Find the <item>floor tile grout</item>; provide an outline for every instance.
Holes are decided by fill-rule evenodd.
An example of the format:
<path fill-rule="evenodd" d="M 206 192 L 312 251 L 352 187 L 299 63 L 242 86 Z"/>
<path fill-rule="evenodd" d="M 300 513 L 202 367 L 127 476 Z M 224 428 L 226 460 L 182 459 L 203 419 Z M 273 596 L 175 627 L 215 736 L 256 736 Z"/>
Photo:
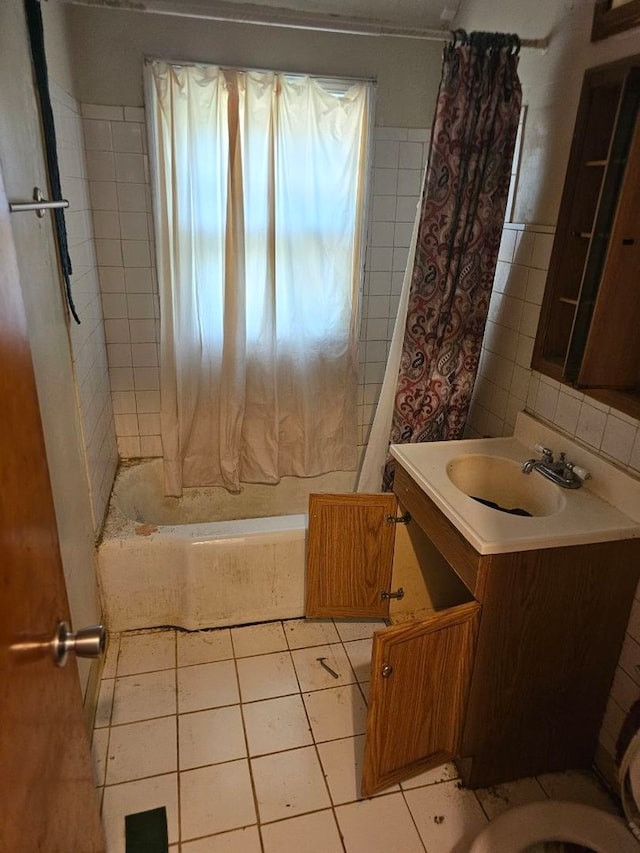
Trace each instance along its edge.
<path fill-rule="evenodd" d="M 310 712 L 304 700 L 306 695 L 342 688 L 357 687 L 366 707 L 368 703 L 364 688 L 368 680 L 360 680 L 355 666 L 348 653 L 348 644 L 363 641 L 373 641 L 371 636 L 343 638 L 333 621 L 332 624 L 339 637 L 338 641 L 291 646 L 284 624 L 293 620 L 278 620 L 267 624 L 280 627 L 288 647 L 279 650 L 238 655 L 237 648 L 240 641 L 234 638 L 231 628 L 199 632 L 203 634 L 212 634 L 216 630 L 229 630 L 232 655 L 209 661 L 180 663 L 179 638 L 183 633 L 173 629 L 172 653 L 174 665 L 137 672 L 120 673 L 122 646 L 119 642 L 115 665 L 106 678 L 101 678 L 100 687 L 107 681 L 113 681 L 108 714 L 103 713 L 106 721 L 104 725 L 95 727 L 93 735 L 106 729 L 106 748 L 101 784 L 96 784 L 96 793 L 102 810 L 106 791 L 133 782 L 176 776 L 177 798 L 177 842 L 171 846 L 177 852 L 185 844 L 205 838 L 221 836 L 255 825 L 261 853 L 270 849 L 263 835 L 263 827 L 271 826 L 326 811 L 331 811 L 342 849 L 348 851 L 337 813 L 338 808 L 390 797 L 400 792 L 412 826 L 418 837 L 424 851 L 428 846 L 420 832 L 419 825 L 410 807 L 408 797 L 409 792 L 437 786 L 455 780 L 446 778 L 411 788 L 399 787 L 399 791 L 384 791 L 372 798 L 362 798 L 356 793 L 354 799 L 336 803 L 329 784 L 329 774 L 325 769 L 320 750 L 321 745 L 343 741 L 352 741 L 361 736 L 354 733 L 319 741 L 311 721 Z M 183 821 L 180 784 L 182 773 L 218 766 L 238 761 L 244 761 L 248 768 L 253 800 L 255 822 L 245 826 L 213 832 L 196 838 L 183 838 Z M 321 772 L 328 801 L 326 806 L 268 820 L 262 820 L 253 763 L 261 759 L 308 749 L 313 746 L 315 758 Z M 176 745 L 176 769 L 165 772 L 109 783 L 108 778 L 112 729 L 168 718 L 174 718 Z M 239 708 L 245 754 L 238 758 L 214 761 L 192 767 L 181 768 L 181 751 L 180 720 L 199 713 L 233 707 Z M 249 730 L 245 709 L 260 703 L 289 697 L 300 697 L 311 742 L 269 752 L 250 754 Z M 118 683 L 127 678 L 172 670 L 175 674 L 173 685 L 176 712 L 122 722 L 114 723 Z M 227 662 L 232 660 L 238 701 L 225 704 L 180 710 L 180 683 L 177 673 L 195 666 Z M 297 690 L 259 698 L 244 699 L 241 687 L 239 662 L 268 655 L 285 655 L 296 679 Z M 349 667 L 349 679 L 352 675 L 355 680 L 303 690 L 301 679 L 305 670 L 297 668 L 293 653 L 309 649 L 340 645 Z M 490 820 L 490 800 L 473 791 L 473 799 L 484 819 Z M 128 636 L 147 636 L 166 633 L 162 631 L 143 631 L 120 635 L 122 639 Z M 543 796 L 548 799 L 549 794 L 540 780 L 533 776 Z M 309 662 L 300 660 L 299 666 L 307 666 Z"/>

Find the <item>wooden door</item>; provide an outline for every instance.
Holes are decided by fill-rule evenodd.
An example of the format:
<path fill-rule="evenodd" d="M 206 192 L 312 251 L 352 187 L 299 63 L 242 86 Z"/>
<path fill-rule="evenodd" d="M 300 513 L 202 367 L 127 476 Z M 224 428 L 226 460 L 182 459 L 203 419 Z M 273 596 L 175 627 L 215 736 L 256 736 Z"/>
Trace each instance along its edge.
<path fill-rule="evenodd" d="M 310 617 L 345 617 L 384 618 L 388 616 L 389 600 L 382 597 L 382 593 L 390 591 L 395 531 L 395 524 L 388 519 L 395 516 L 397 505 L 395 494 L 310 494 L 307 551 L 306 595 L 305 616 Z"/>
<path fill-rule="evenodd" d="M 372 670 L 361 793 L 365 798 L 399 781 L 443 763 L 459 754 L 474 657 L 475 644 L 479 622 L 480 604 L 471 602 L 435 614 L 425 621 L 383 629 L 373 636 Z"/>
<path fill-rule="evenodd" d="M 104 845 L 92 775 L 88 739 L 83 719 L 81 692 L 75 659 L 62 668 L 55 665 L 49 644 L 58 621 L 70 619 L 62 570 L 55 519 L 14 246 L 9 221 L 7 202 L 0 174 L 0 767 L 0 800 L 3 809 L 0 824 L 0 850 L 9 853 L 103 853 Z"/>

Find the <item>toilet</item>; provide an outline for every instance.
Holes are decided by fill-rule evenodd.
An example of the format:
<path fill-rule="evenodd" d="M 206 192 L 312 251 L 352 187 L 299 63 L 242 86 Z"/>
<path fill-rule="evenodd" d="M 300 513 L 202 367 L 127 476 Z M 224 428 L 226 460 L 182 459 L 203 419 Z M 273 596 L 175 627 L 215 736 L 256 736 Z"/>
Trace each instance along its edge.
<path fill-rule="evenodd" d="M 545 853 L 545 842 L 563 842 L 581 846 L 595 853 L 640 853 L 640 733 L 636 733 L 624 755 L 619 772 L 623 805 L 628 824 L 622 819 L 594 807 L 572 802 L 548 801 L 513 807 L 489 823 L 476 838 L 469 849 L 469 853 Z"/>

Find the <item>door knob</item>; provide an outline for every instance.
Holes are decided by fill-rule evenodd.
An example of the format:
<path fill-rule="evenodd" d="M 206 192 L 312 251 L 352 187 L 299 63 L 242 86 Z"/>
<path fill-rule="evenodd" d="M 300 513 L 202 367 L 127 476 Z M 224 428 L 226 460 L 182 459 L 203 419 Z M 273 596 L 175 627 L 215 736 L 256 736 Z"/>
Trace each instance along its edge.
<path fill-rule="evenodd" d="M 97 658 L 102 656 L 106 643 L 106 631 L 102 625 L 91 626 L 75 632 L 71 631 L 69 625 L 62 620 L 58 625 L 51 644 L 53 655 L 57 665 L 62 667 L 66 664 L 69 652 L 74 652 L 78 657 Z"/>

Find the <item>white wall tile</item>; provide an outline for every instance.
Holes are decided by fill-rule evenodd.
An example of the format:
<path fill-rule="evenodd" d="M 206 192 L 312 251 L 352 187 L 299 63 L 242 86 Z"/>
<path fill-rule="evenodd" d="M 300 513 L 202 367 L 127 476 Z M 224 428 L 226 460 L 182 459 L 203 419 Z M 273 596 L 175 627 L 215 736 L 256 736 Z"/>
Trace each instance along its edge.
<path fill-rule="evenodd" d="M 124 270 L 120 267 L 99 267 L 99 275 L 100 287 L 102 294 L 124 293 L 125 289 L 125 281 Z"/>
<path fill-rule="evenodd" d="M 397 194 L 401 196 L 416 196 L 420 194 L 421 190 L 421 184 L 423 173 L 422 169 L 400 169 L 398 172 L 397 187 Z"/>
<path fill-rule="evenodd" d="M 118 183 L 117 188 L 117 205 L 119 210 L 125 212 L 146 212 L 148 209 L 146 188 L 144 183 Z"/>
<path fill-rule="evenodd" d="M 104 319 L 105 340 L 109 344 L 126 344 L 130 343 L 130 338 L 129 321 L 125 318 L 120 319 Z"/>
<path fill-rule="evenodd" d="M 136 390 L 135 394 L 136 406 L 136 411 L 140 414 L 160 412 L 160 395 L 158 390 Z"/>
<path fill-rule="evenodd" d="M 127 316 L 131 319 L 152 319 L 154 316 L 153 296 L 149 294 L 128 294 L 125 298 L 127 309 Z"/>
<path fill-rule="evenodd" d="M 549 421 L 553 421 L 555 415 L 558 402 L 559 392 L 557 388 L 545 383 L 544 378 L 540 383 L 538 389 L 535 406 L 535 412 Z"/>
<path fill-rule="evenodd" d="M 397 247 L 404 247 L 408 248 L 410 245 L 413 228 L 413 223 L 394 223 L 394 241 L 393 245 Z"/>
<path fill-rule="evenodd" d="M 373 180 L 373 191 L 375 195 L 388 196 L 394 196 L 397 194 L 398 174 L 398 169 L 384 168 L 379 167 L 374 169 Z"/>
<path fill-rule="evenodd" d="M 504 228 L 502 234 L 498 255 L 498 260 L 508 262 L 512 262 L 516 241 L 516 231 L 508 228 Z"/>
<path fill-rule="evenodd" d="M 85 146 L 86 150 L 100 150 L 109 151 L 113 150 L 113 145 L 111 133 L 111 125 L 110 121 L 100 120 L 84 119 L 83 123 L 83 127 Z"/>
<path fill-rule="evenodd" d="M 157 343 L 131 343 L 132 362 L 134 367 L 158 367 L 157 348 Z"/>
<path fill-rule="evenodd" d="M 137 267 L 150 268 L 151 260 L 149 242 L 146 240 L 127 240 L 123 239 L 121 242 L 122 246 L 122 251 L 123 265 L 126 267 Z"/>
<path fill-rule="evenodd" d="M 577 427 L 581 406 L 581 400 L 562 392 L 559 394 L 557 407 L 555 415 L 555 423 L 561 428 L 571 434 L 575 434 Z"/>
<path fill-rule="evenodd" d="M 109 121 L 122 121 L 124 117 L 123 108 L 118 106 L 95 105 L 83 103 L 81 106 L 81 113 L 84 118 L 89 119 L 95 119 Z"/>
<path fill-rule="evenodd" d="M 601 445 L 601 451 L 611 457 L 628 466 L 633 446 L 638 433 L 637 426 L 633 425 L 628 422 L 614 416 L 610 415 L 607 420 Z"/>
<path fill-rule="evenodd" d="M 110 368 L 115 368 L 128 367 L 132 366 L 132 356 L 131 345 L 127 343 L 108 343 L 107 347 L 108 363 Z"/>
<path fill-rule="evenodd" d="M 141 457 L 141 446 L 139 437 L 130 437 L 118 436 L 117 443 L 120 457 L 124 459 L 133 458 Z"/>
<path fill-rule="evenodd" d="M 86 160 L 89 179 L 92 181 L 103 181 L 110 182 L 114 181 L 116 176 L 114 156 L 112 152 L 102 150 L 86 151 Z"/>
<path fill-rule="evenodd" d="M 372 223 L 370 230 L 370 245 L 373 247 L 393 247 L 394 243 L 394 235 L 395 227 L 393 223 L 382 223 Z"/>
<path fill-rule="evenodd" d="M 393 249 L 386 247 L 377 247 L 373 246 L 370 251 L 370 259 L 368 269 L 372 272 L 391 271 L 393 266 Z"/>
<path fill-rule="evenodd" d="M 114 416 L 116 432 L 118 438 L 124 437 L 139 436 L 138 420 L 138 415 L 130 413 L 128 414 L 115 414 Z"/>
<path fill-rule="evenodd" d="M 577 437 L 596 448 L 600 447 L 607 419 L 607 414 L 593 406 L 591 402 L 582 402 L 576 430 Z"/>
<path fill-rule="evenodd" d="M 143 133 L 143 125 L 137 122 L 127 121 L 111 124 L 112 134 L 113 150 L 117 152 L 143 154 L 143 145 L 142 141 Z"/>
<path fill-rule="evenodd" d="M 531 260 L 532 267 L 544 270 L 548 269 L 553 243 L 553 234 L 536 233 L 535 235 Z"/>
<path fill-rule="evenodd" d="M 409 222 L 413 224 L 415 220 L 419 198 L 416 196 L 407 196 L 403 197 L 398 197 L 396 204 L 396 220 L 399 222 Z"/>
<path fill-rule="evenodd" d="M 532 256 L 536 234 L 528 230 L 518 230 L 516 236 L 513 257 L 514 263 L 528 267 L 532 266 Z M 546 265 L 542 268 L 546 270 Z"/>
<path fill-rule="evenodd" d="M 377 168 L 388 168 L 397 169 L 399 164 L 399 150 L 400 142 L 393 140 L 383 140 L 377 139 L 374 144 L 374 166 Z"/>
<path fill-rule="evenodd" d="M 94 234 L 96 238 L 105 239 L 111 239 L 120 240 L 120 227 L 119 216 L 116 211 L 104 211 L 96 210 L 93 215 Z"/>
<path fill-rule="evenodd" d="M 144 124 L 145 120 L 145 113 L 143 107 L 130 107 L 124 106 L 124 120 L 128 122 L 136 122 Z"/>
<path fill-rule="evenodd" d="M 93 210 L 117 210 L 118 208 L 116 185 L 114 181 L 90 181 L 89 190 L 91 205 Z"/>
<path fill-rule="evenodd" d="M 113 266 L 118 267 L 122 266 L 122 252 L 120 240 L 110 239 L 95 239 L 95 245 L 97 261 L 100 266 Z"/>
<path fill-rule="evenodd" d="M 155 320 L 151 319 L 130 319 L 128 322 L 129 331 L 131 343 L 155 343 L 157 339 L 156 333 Z"/>
<path fill-rule="evenodd" d="M 105 319 L 119 319 L 128 317 L 127 304 L 127 296 L 123 293 L 114 293 L 108 292 L 102 294 L 102 298 L 103 314 Z"/>
<path fill-rule="evenodd" d="M 162 444 L 160 435 L 153 435 L 151 436 L 140 436 L 140 455 L 143 457 L 162 457 Z"/>
<path fill-rule="evenodd" d="M 136 391 L 153 390 L 159 390 L 159 372 L 158 368 L 150 367 L 133 367 L 134 379 L 134 386 Z"/>
<path fill-rule="evenodd" d="M 147 214 L 144 212 L 120 212 L 119 217 L 120 232 L 123 240 L 148 240 L 149 236 L 147 220 Z"/>
<path fill-rule="evenodd" d="M 137 416 L 140 436 L 160 435 L 160 415 L 156 413 L 139 414 Z"/>
<path fill-rule="evenodd" d="M 422 166 L 423 152 L 423 147 L 421 143 L 415 142 L 399 142 L 398 165 L 400 169 L 408 169 L 421 170 Z"/>
<path fill-rule="evenodd" d="M 142 184 L 145 180 L 144 156 L 141 154 L 116 152 L 114 156 L 115 164 L 115 178 L 117 182 L 137 184 Z"/>
<path fill-rule="evenodd" d="M 111 393 L 112 398 L 114 415 L 119 414 L 127 414 L 136 413 L 136 401 L 135 392 L 131 391 L 116 391 Z"/>
<path fill-rule="evenodd" d="M 153 282 L 152 269 L 149 267 L 140 267 L 138 266 L 125 269 L 124 274 L 126 290 L 129 293 L 153 293 Z"/>
<path fill-rule="evenodd" d="M 374 222 L 396 222 L 396 198 L 392 196 L 375 195 L 374 193 L 371 212 L 371 220 Z"/>

